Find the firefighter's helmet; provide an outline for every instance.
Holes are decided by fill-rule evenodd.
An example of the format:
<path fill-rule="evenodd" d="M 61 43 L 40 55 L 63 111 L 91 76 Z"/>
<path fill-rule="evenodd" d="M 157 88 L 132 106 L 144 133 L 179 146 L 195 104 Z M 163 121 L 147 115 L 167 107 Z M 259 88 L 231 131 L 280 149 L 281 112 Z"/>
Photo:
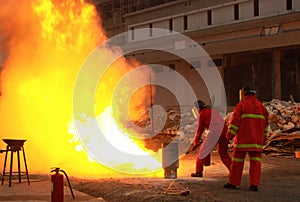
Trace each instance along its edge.
<path fill-rule="evenodd" d="M 201 110 L 208 107 L 202 100 L 198 100 L 194 103 L 194 107 L 195 107 L 200 110 Z"/>
<path fill-rule="evenodd" d="M 246 84 L 243 88 L 244 95 L 254 94 L 252 95 L 256 94 L 256 90 L 254 85 L 250 83 Z"/>

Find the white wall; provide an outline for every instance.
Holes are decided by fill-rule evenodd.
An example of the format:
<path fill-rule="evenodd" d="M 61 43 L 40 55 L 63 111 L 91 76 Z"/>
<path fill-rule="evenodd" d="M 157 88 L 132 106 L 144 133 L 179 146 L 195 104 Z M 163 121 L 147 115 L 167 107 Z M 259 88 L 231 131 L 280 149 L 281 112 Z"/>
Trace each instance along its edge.
<path fill-rule="evenodd" d="M 179 73 L 175 71 L 171 71 L 168 69 L 164 69 L 164 71 L 162 72 L 155 72 L 153 77 L 152 78 L 152 82 L 156 83 L 157 82 L 163 87 L 169 90 L 176 97 L 178 101 L 181 105 L 190 106 L 196 99 L 197 98 L 193 95 L 195 94 L 190 85 L 185 78 L 182 77 Z M 174 106 L 175 102 L 172 100 L 163 100 L 167 103 L 164 104 L 167 106 Z M 181 68 L 183 69 L 185 67 L 180 66 L 179 67 L 177 63 L 175 68 Z M 161 100 L 164 97 L 160 97 Z"/>
<path fill-rule="evenodd" d="M 259 14 L 260 16 L 264 16 L 273 15 L 277 13 L 281 13 L 285 11 L 286 11 L 286 0 L 260 0 L 259 3 L 259 10 L 260 8 Z M 300 1 L 298 0 L 296 0 L 296 1 Z M 295 0 L 294 1 L 292 2 L 295 2 Z"/>
<path fill-rule="evenodd" d="M 140 25 L 135 27 L 135 29 L 149 28 L 149 22 L 148 24 Z"/>
<path fill-rule="evenodd" d="M 149 24 L 145 24 L 147 25 L 143 25 L 135 26 L 133 31 L 132 29 L 131 31 L 131 28 L 129 28 L 129 36 L 128 40 L 131 41 L 132 39 L 132 30 L 134 33 L 134 39 L 133 39 L 134 41 L 145 40 L 150 38 L 150 34 L 149 30 L 140 30 L 138 29 L 149 28 Z"/>
<path fill-rule="evenodd" d="M 233 5 L 230 6 L 222 7 L 215 9 L 212 10 L 212 20 L 213 18 L 212 24 L 214 25 L 221 24 L 226 22 L 230 22 L 234 20 L 234 9 Z"/>
<path fill-rule="evenodd" d="M 205 27 L 207 26 L 207 12 L 201 12 L 197 13 L 191 14 L 188 16 L 188 29 L 193 29 Z"/>
<path fill-rule="evenodd" d="M 164 29 L 170 30 L 169 29 L 169 20 L 162 20 L 164 21 L 154 22 L 153 24 L 153 28 Z M 160 32 L 160 34 L 155 32 L 158 32 L 154 30 L 153 31 L 153 36 L 156 36 L 161 34 Z"/>
<path fill-rule="evenodd" d="M 293 5 L 293 9 L 299 10 L 300 8 L 300 1 L 298 0 L 293 0 L 292 7 Z"/>
<path fill-rule="evenodd" d="M 153 28 L 170 29 L 169 28 L 169 21 L 168 20 L 164 20 L 162 21 L 154 22 L 153 24 Z"/>
<path fill-rule="evenodd" d="M 200 27 L 206 27 L 207 25 L 207 12 L 203 12 L 201 13 L 200 14 L 200 19 L 201 19 L 200 23 Z"/>
<path fill-rule="evenodd" d="M 248 2 L 239 3 L 239 19 L 243 20 L 246 19 L 252 18 L 254 14 L 253 13 L 253 1 L 246 1 Z"/>
<path fill-rule="evenodd" d="M 259 0 L 259 14 L 261 17 L 265 16 L 276 15 L 281 14 L 286 12 L 286 0 Z M 215 25 L 227 23 L 234 23 L 234 4 L 230 5 L 220 5 L 222 7 L 212 8 L 212 24 Z M 188 15 L 188 30 L 195 30 L 207 27 L 207 10 L 203 10 Z M 250 20 L 254 18 L 254 0 L 250 0 L 243 2 L 237 2 L 239 5 L 239 20 Z M 184 32 L 184 18 L 183 13 L 173 11 L 175 12 L 173 14 L 183 14 L 179 17 L 173 17 L 173 30 L 179 32 Z M 168 17 L 172 18 L 172 15 L 168 15 L 170 16 L 166 16 L 159 21 L 153 23 L 153 28 L 169 29 L 169 21 Z M 300 10 L 300 0 L 293 0 L 293 9 Z M 144 28 L 149 28 L 149 21 L 146 25 L 136 25 L 138 26 L 133 25 L 135 29 Z M 153 33 L 153 37 L 157 34 Z"/>
<path fill-rule="evenodd" d="M 200 13 L 194 13 L 196 14 L 192 14 L 188 15 L 188 29 L 192 29 L 199 28 L 200 22 Z"/>
<path fill-rule="evenodd" d="M 179 32 L 183 31 L 183 19 L 184 17 L 182 16 L 180 17 L 174 18 L 173 21 L 173 30 Z"/>

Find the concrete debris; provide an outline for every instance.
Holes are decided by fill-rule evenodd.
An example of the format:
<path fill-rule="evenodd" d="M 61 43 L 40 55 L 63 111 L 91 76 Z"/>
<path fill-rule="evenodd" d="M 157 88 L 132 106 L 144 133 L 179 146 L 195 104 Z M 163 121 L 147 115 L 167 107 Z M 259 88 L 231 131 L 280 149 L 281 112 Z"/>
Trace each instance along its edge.
<path fill-rule="evenodd" d="M 264 147 L 264 153 L 271 156 L 286 156 L 295 157 L 295 151 L 300 148 L 300 104 L 293 101 L 285 101 L 274 99 L 269 102 L 265 102 L 264 104 L 269 112 L 269 119 L 270 127 L 267 141 Z"/>
<path fill-rule="evenodd" d="M 296 128 L 300 128 L 300 103 L 297 103 L 289 101 L 285 101 L 274 99 L 272 101 L 264 103 L 264 104 L 269 112 L 269 116 L 270 128 L 272 132 L 274 132 L 278 130 L 282 131 L 287 130 L 289 130 L 296 127 Z"/>
<path fill-rule="evenodd" d="M 271 102 L 263 102 L 269 113 L 269 119 L 270 127 L 268 133 L 267 141 L 264 147 L 264 153 L 271 156 L 294 156 L 296 150 L 300 150 L 300 103 L 296 103 L 294 100 L 290 101 L 286 101 L 274 99 Z M 150 136 L 145 135 L 145 141 L 149 148 L 153 149 L 154 151 L 161 148 L 162 143 L 173 141 L 175 139 L 186 142 L 188 144 L 192 144 L 197 126 L 197 122 L 191 111 L 191 107 L 183 108 L 171 107 L 167 109 L 160 109 L 154 110 L 150 113 L 152 122 L 145 122 L 141 121 L 142 125 L 147 126 L 142 128 Z M 227 124 L 228 124 L 232 117 L 233 112 L 229 112 L 224 118 Z M 232 148 L 232 142 L 230 142 L 229 148 Z"/>

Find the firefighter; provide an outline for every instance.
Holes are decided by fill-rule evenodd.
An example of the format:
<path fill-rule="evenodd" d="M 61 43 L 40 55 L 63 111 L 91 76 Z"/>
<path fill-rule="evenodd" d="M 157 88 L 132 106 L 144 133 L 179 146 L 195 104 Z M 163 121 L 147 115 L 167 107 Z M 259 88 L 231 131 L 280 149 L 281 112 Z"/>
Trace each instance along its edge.
<path fill-rule="evenodd" d="M 219 113 L 219 112 L 211 108 L 207 105 L 201 100 L 199 100 L 194 103 L 193 112 L 198 121 L 198 125 L 196 133 L 194 138 L 194 142 L 191 151 L 195 150 L 199 147 L 201 139 L 203 132 L 207 129 L 207 135 L 202 143 L 200 148 L 199 148 L 198 155 L 196 159 L 196 172 L 191 174 L 191 177 L 203 177 L 203 166 L 210 166 L 210 154 L 217 144 L 218 152 L 222 162 L 227 168 L 229 171 L 231 164 L 231 158 L 228 152 L 228 142 L 226 138 L 227 126 L 224 120 Z"/>
<path fill-rule="evenodd" d="M 244 164 L 244 160 L 247 152 L 250 158 L 250 167 L 249 169 L 250 185 L 249 189 L 252 191 L 258 191 L 258 185 L 260 184 L 261 172 L 261 163 L 263 147 L 265 143 L 268 129 L 268 112 L 264 105 L 257 99 L 256 95 L 256 91 L 254 85 L 250 84 L 246 84 L 242 90 L 244 95 L 242 100 L 235 106 L 228 130 L 226 136 L 228 140 L 234 139 L 233 151 L 232 156 L 232 165 L 231 165 L 228 183 L 223 186 L 224 188 L 233 189 L 240 185 L 241 181 Z"/>

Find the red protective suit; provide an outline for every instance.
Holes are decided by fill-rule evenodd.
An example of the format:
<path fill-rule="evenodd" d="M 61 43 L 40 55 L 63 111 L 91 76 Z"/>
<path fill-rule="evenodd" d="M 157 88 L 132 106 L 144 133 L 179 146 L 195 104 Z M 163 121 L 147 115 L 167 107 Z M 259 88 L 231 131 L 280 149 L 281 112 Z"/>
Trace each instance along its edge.
<path fill-rule="evenodd" d="M 249 168 L 250 184 L 258 186 L 260 182 L 261 170 L 261 153 L 263 150 L 263 146 L 265 143 L 268 127 L 268 112 L 262 103 L 258 101 L 255 95 L 246 95 L 243 100 L 236 105 L 234 109 L 233 114 L 228 131 L 226 135 L 227 139 L 231 139 L 234 138 L 233 153 L 232 166 L 231 164 L 229 179 L 229 183 L 233 185 L 240 185 L 243 169 L 245 156 L 247 152 L 250 157 L 250 170 Z"/>
<path fill-rule="evenodd" d="M 201 145 L 198 154 L 196 161 L 196 173 L 203 173 L 203 166 L 207 166 L 210 165 L 210 154 L 213 148 L 217 145 L 218 152 L 223 163 L 229 170 L 231 165 L 231 158 L 228 152 L 228 141 L 226 138 L 227 126 L 225 123 L 224 119 L 220 116 L 219 112 L 213 109 L 209 108 L 205 108 L 200 111 L 198 119 L 198 127 L 195 136 L 194 141 L 194 145 L 198 145 L 204 130 L 207 130 L 208 132 L 207 136 Z"/>

